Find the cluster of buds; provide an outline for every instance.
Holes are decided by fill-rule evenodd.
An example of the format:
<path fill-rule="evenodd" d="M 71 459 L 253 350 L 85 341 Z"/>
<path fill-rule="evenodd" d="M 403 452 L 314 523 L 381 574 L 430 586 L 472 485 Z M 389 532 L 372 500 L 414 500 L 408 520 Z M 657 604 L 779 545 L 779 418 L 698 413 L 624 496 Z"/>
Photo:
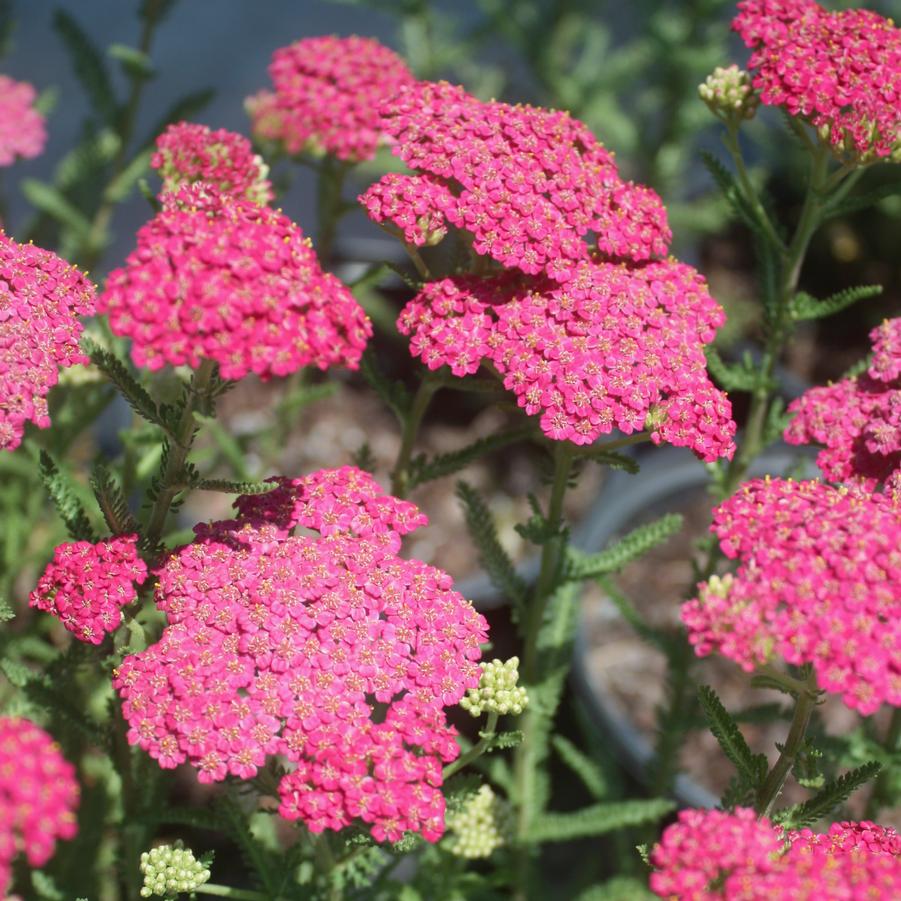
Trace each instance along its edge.
<path fill-rule="evenodd" d="M 146 898 L 154 896 L 169 897 L 182 893 L 194 892 L 210 879 L 210 870 L 196 859 L 192 851 L 184 847 L 180 840 L 173 845 L 161 845 L 141 854 L 140 868 L 144 878 L 144 884 L 140 891 L 141 897 Z"/>
<path fill-rule="evenodd" d="M 487 858 L 499 847 L 505 845 L 505 837 L 508 827 L 509 813 L 501 799 L 496 796 L 489 785 L 482 785 L 478 792 L 474 793 L 457 813 L 448 815 L 446 825 L 450 833 L 443 843 L 443 847 L 455 856 L 467 859 Z"/>
<path fill-rule="evenodd" d="M 498 659 L 481 663 L 482 672 L 478 687 L 469 690 L 466 696 L 460 701 L 460 705 L 474 717 L 479 717 L 484 712 L 506 715 L 520 715 L 528 704 L 528 696 L 525 688 L 517 685 L 519 674 L 518 670 L 519 658 L 513 657 L 505 662 Z"/>
<path fill-rule="evenodd" d="M 728 67 L 716 67 L 713 72 L 699 87 L 699 95 L 714 115 L 726 122 L 753 118 L 760 101 L 759 95 L 754 91 L 750 74 L 733 64 Z"/>

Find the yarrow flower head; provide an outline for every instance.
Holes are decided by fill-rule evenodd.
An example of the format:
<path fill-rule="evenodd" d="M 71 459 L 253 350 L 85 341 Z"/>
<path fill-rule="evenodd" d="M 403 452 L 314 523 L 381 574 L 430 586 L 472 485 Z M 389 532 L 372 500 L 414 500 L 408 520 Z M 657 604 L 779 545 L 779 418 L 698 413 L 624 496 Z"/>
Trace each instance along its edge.
<path fill-rule="evenodd" d="M 247 100 L 247 108 L 252 120 L 254 133 L 258 138 L 279 142 L 291 155 L 302 152 L 327 153 L 345 161 L 356 162 L 373 158 L 379 145 L 387 140 L 378 108 L 403 86 L 414 83 L 415 79 L 401 58 L 374 39 L 356 36 L 347 37 L 323 36 L 304 39 L 275 51 L 268 71 L 276 91 L 263 91 Z"/>
<path fill-rule="evenodd" d="M 224 194 L 240 197 L 261 205 L 268 203 L 274 198 L 268 176 L 268 168 L 259 155 L 254 153 L 250 142 L 242 135 L 223 129 L 212 130 L 207 126 L 183 121 L 169 126 L 156 140 L 156 152 L 151 159 L 151 166 L 158 171 L 163 181 L 163 192 L 172 192 L 182 185 L 202 181 L 213 185 Z"/>
<path fill-rule="evenodd" d="M 851 9 L 830 12 L 811 0 L 741 0 L 733 26 L 753 52 L 748 63 L 763 104 L 783 106 L 789 114 L 808 121 L 841 159 L 864 162 L 887 157 L 901 161 L 901 31 L 890 21 L 869 10 Z"/>
<path fill-rule="evenodd" d="M 204 358 L 218 362 L 223 379 L 238 379 L 252 372 L 263 378 L 287 375 L 311 364 L 323 369 L 340 364 L 355 369 L 372 328 L 368 319 L 347 288 L 336 278 L 322 269 L 310 244 L 298 226 L 281 213 L 245 200 L 225 196 L 204 182 L 164 195 L 162 211 L 138 232 L 137 248 L 127 259 L 125 266 L 111 273 L 99 302 L 115 333 L 131 338 L 134 363 L 156 370 L 167 364 L 198 367 Z"/>
<path fill-rule="evenodd" d="M 470 689 L 460 702 L 460 706 L 474 717 L 480 717 L 484 711 L 500 715 L 519 715 L 528 704 L 528 695 L 525 687 L 517 685 L 519 677 L 519 657 L 513 657 L 505 661 L 497 659 L 479 664 L 482 670 L 478 686 Z"/>
<path fill-rule="evenodd" d="M 825 446 L 817 458 L 818 465 L 829 480 L 858 482 L 872 490 L 888 480 L 901 469 L 901 317 L 884 322 L 870 333 L 874 351 L 871 364 L 865 373 L 830 385 L 813 388 L 791 403 L 788 410 L 796 415 L 784 433 L 785 440 L 792 444 L 818 443 Z"/>
<path fill-rule="evenodd" d="M 649 886 L 658 897 L 688 901 L 826 901 L 864 897 L 876 901 L 892 901 L 901 894 L 901 842 L 895 830 L 868 822 L 834 824 L 826 835 L 816 835 L 809 830 L 784 832 L 748 808 L 736 808 L 732 813 L 716 810 L 684 810 L 679 813 L 678 822 L 668 827 L 649 858 L 654 869 Z"/>
<path fill-rule="evenodd" d="M 211 876 L 209 868 L 196 859 L 191 849 L 186 849 L 180 840 L 173 845 L 161 845 L 141 854 L 140 869 L 145 879 L 139 895 L 144 898 L 156 896 L 167 898 L 177 894 L 194 892 L 201 886 L 208 882 Z"/>
<path fill-rule="evenodd" d="M 459 810 L 448 816 L 447 821 L 448 834 L 441 845 L 452 855 L 466 859 L 482 859 L 490 857 L 495 850 L 505 844 L 510 827 L 510 811 L 489 785 L 485 784 L 468 798 Z"/>
<path fill-rule="evenodd" d="M 17 854 L 23 853 L 32 867 L 43 867 L 53 855 L 57 839 L 71 839 L 77 832 L 76 811 L 79 795 L 74 767 L 62 757 L 59 747 L 48 733 L 26 719 L 0 716 L 0 896 L 4 897 L 10 882 L 12 861 Z"/>
<path fill-rule="evenodd" d="M 757 478 L 715 509 L 712 527 L 726 556 L 742 561 L 735 575 L 700 584 L 698 597 L 682 606 L 682 618 L 699 657 L 717 651 L 749 671 L 777 655 L 796 665 L 811 663 L 820 689 L 841 694 L 845 704 L 868 716 L 885 703 L 901 707 L 901 510 L 890 496 L 832 487 L 821 482 Z"/>
<path fill-rule="evenodd" d="M 484 103 L 451 84 L 422 82 L 406 86 L 384 106 L 385 128 L 395 143 L 393 150 L 415 173 L 414 177 L 387 176 L 359 198 L 373 219 L 400 227 L 409 243 L 421 245 L 435 240 L 447 222 L 472 234 L 472 250 L 530 275 L 544 274 L 558 282 L 571 279 L 579 263 L 590 256 L 589 238 L 596 234 L 597 249 L 606 256 L 636 262 L 665 255 L 671 235 L 661 200 L 651 189 L 621 179 L 612 157 L 585 125 L 563 112 L 497 102 Z M 425 214 L 429 228 L 414 227 Z"/>
<path fill-rule="evenodd" d="M 35 158 L 42 152 L 46 141 L 45 117 L 33 107 L 37 94 L 33 86 L 29 83 L 16 81 L 5 75 L 0 75 L 0 166 L 9 166 L 18 158 Z"/>
<path fill-rule="evenodd" d="M 726 121 L 737 119 L 749 119 L 753 117 L 759 104 L 759 97 L 754 91 L 749 74 L 734 64 L 726 68 L 716 67 L 714 71 L 699 87 L 699 95 L 713 113 Z"/>
<path fill-rule="evenodd" d="M 53 253 L 31 245 L 20 245 L 0 231 L 0 450 L 14 450 L 21 442 L 26 420 L 43 429 L 50 426 L 46 397 L 50 389 L 57 383 L 59 368 L 89 362 L 77 344 L 83 327 L 77 317 L 95 313 L 95 288 L 77 269 Z"/>
<path fill-rule="evenodd" d="M 690 447 L 703 460 L 732 455 L 735 428 L 728 399 L 708 380 L 703 345 L 711 341 L 724 319 L 723 311 L 710 296 L 703 278 L 689 266 L 668 259 L 635 267 L 610 263 L 582 263 L 566 284 L 519 277 L 513 272 L 487 278 L 460 276 L 429 283 L 403 310 L 397 327 L 411 338 L 411 353 L 433 370 L 445 364 L 458 376 L 474 373 L 485 360 L 492 362 L 527 414 L 541 416 L 541 430 L 552 439 L 587 444 L 617 428 L 627 434 L 644 429 L 650 423 L 652 441 Z"/>
<path fill-rule="evenodd" d="M 168 768 L 188 760 L 204 782 L 253 777 L 269 755 L 280 754 L 295 767 L 279 784 L 280 814 L 288 820 L 303 820 L 311 831 L 338 830 L 356 821 L 366 824 L 376 840 L 397 840 L 408 830 L 435 842 L 443 832 L 442 764 L 459 755 L 455 732 L 445 719 L 444 707 L 457 704 L 467 689 L 478 684 L 480 645 L 486 638 L 486 621 L 452 587 L 450 576 L 421 562 L 397 557 L 401 536 L 425 522 L 413 505 L 385 495 L 371 476 L 351 466 L 279 482 L 272 493 L 238 499 L 238 519 L 196 527 L 196 540 L 172 555 L 158 573 L 157 602 L 169 621 L 158 643 L 125 659 L 114 680 L 130 728 L 128 738 Z"/>
<path fill-rule="evenodd" d="M 98 644 L 121 624 L 121 609 L 137 599 L 136 587 L 147 579 L 147 566 L 137 554 L 137 535 L 124 535 L 96 543 L 85 541 L 61 544 L 55 549 L 53 561 L 49 564 L 30 597 L 30 606 L 52 614 L 81 641 Z"/>

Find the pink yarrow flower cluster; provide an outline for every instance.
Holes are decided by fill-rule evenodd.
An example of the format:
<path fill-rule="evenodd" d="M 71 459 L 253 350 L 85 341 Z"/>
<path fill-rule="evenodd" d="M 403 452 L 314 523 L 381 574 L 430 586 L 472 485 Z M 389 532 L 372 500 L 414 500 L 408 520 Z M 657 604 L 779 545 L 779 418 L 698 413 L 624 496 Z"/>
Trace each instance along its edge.
<path fill-rule="evenodd" d="M 258 204 L 266 204 L 273 199 L 271 184 L 267 179 L 268 169 L 244 136 L 224 129 L 213 130 L 204 125 L 183 121 L 169 126 L 156 140 L 156 151 L 151 160 L 151 166 L 158 171 L 163 181 L 163 192 L 172 192 L 182 185 L 202 181 L 213 185 L 222 193 L 244 198 Z"/>
<path fill-rule="evenodd" d="M 33 86 L 29 83 L 16 81 L 5 75 L 0 75 L 0 166 L 9 166 L 18 158 L 35 158 L 42 152 L 46 141 L 45 117 L 33 107 L 37 94 Z"/>
<path fill-rule="evenodd" d="M 870 334 L 874 350 L 871 364 L 865 373 L 833 384 L 811 389 L 789 406 L 789 412 L 796 415 L 783 435 L 790 444 L 818 443 L 825 446 L 816 459 L 826 478 L 835 481 L 856 481 L 873 490 L 901 469 L 901 317 L 884 322 Z"/>
<path fill-rule="evenodd" d="M 845 704 L 867 716 L 885 703 L 901 707 L 901 510 L 889 496 L 839 488 L 815 481 L 797 482 L 770 478 L 751 481 L 714 510 L 713 529 L 725 554 L 742 562 L 734 576 L 716 577 L 700 585 L 698 597 L 682 606 L 682 618 L 698 656 L 719 652 L 749 671 L 777 655 L 796 665 L 811 663 L 820 689 L 841 694 Z"/>
<path fill-rule="evenodd" d="M 121 624 L 121 609 L 137 599 L 136 587 L 146 580 L 148 572 L 146 564 L 137 554 L 137 535 L 123 535 L 96 543 L 81 541 L 61 544 L 55 549 L 54 556 L 30 597 L 31 606 L 53 615 L 81 641 L 98 644 Z"/>
<path fill-rule="evenodd" d="M 679 813 L 678 822 L 668 827 L 650 857 L 654 872 L 650 878 L 650 889 L 660 897 L 680 901 L 838 901 L 867 898 L 873 901 L 893 901 L 901 895 L 901 840 L 895 830 L 868 822 L 833 824 L 827 835 L 816 835 L 809 830 L 785 832 L 747 808 L 736 808 L 732 813 L 716 810 L 684 810 Z"/>
<path fill-rule="evenodd" d="M 347 288 L 334 276 L 324 271 L 300 228 L 280 212 L 241 199 L 225 196 L 203 182 L 163 196 L 163 210 L 137 233 L 137 248 L 127 259 L 125 266 L 111 273 L 99 305 L 108 314 L 113 332 L 131 338 L 134 363 L 156 370 L 167 364 L 198 367 L 204 358 L 218 362 L 223 379 L 238 379 L 252 372 L 263 378 L 284 376 L 312 364 L 322 369 L 341 364 L 355 369 L 371 332 L 370 322 Z"/>
<path fill-rule="evenodd" d="M 762 103 L 784 107 L 789 114 L 808 120 L 840 155 L 866 160 L 901 155 L 901 31 L 890 21 L 869 10 L 851 9 L 830 12 L 811 0 L 742 0 L 733 27 L 753 51 L 748 65 L 754 75 L 754 86 L 760 90 Z"/>
<path fill-rule="evenodd" d="M 238 519 L 196 527 L 197 540 L 171 556 L 160 571 L 156 599 L 169 621 L 159 642 L 124 661 L 114 680 L 129 727 L 129 741 L 144 748 L 165 768 L 189 761 L 204 782 L 253 777 L 269 755 L 279 754 L 295 767 L 279 784 L 280 814 L 288 820 L 302 820 L 314 833 L 362 822 L 377 840 L 396 840 L 409 830 L 435 842 L 443 832 L 442 766 L 460 752 L 442 708 L 454 704 L 479 681 L 479 646 L 486 638 L 486 621 L 455 591 L 448 575 L 423 563 L 397 557 L 402 536 L 426 521 L 413 505 L 383 494 L 373 477 L 351 466 L 292 480 L 278 479 L 272 493 L 238 499 Z"/>
<path fill-rule="evenodd" d="M 504 376 L 504 384 L 528 415 L 541 415 L 541 428 L 549 438 L 587 444 L 616 428 L 627 434 L 651 427 L 653 441 L 689 447 L 705 461 L 733 454 L 735 428 L 728 399 L 708 379 L 703 344 L 710 342 L 724 319 L 723 311 L 710 296 L 703 278 L 693 268 L 669 259 L 638 266 L 608 263 L 583 263 L 565 284 L 504 274 L 486 279 L 463 275 L 430 283 L 405 307 L 398 324 L 402 333 L 411 336 L 411 352 L 433 370 L 445 364 L 458 376 L 474 373 L 486 359 Z"/>
<path fill-rule="evenodd" d="M 78 342 L 82 329 L 78 316 L 94 314 L 95 288 L 77 269 L 53 253 L 31 245 L 20 245 L 0 231 L 0 450 L 14 450 L 21 442 L 26 421 L 31 421 L 42 429 L 50 426 L 46 397 L 49 391 L 57 382 L 59 368 L 89 362 L 80 351 Z"/>
<path fill-rule="evenodd" d="M 395 143 L 393 150 L 416 173 L 412 176 L 388 175 L 359 198 L 373 219 L 400 227 L 409 243 L 424 245 L 448 223 L 471 233 L 473 251 L 531 275 L 544 274 L 558 282 L 572 278 L 579 263 L 589 257 L 592 234 L 601 253 L 617 260 L 640 261 L 665 255 L 671 235 L 662 203 L 653 190 L 621 179 L 611 153 L 602 146 L 585 125 L 564 112 L 497 102 L 484 103 L 451 84 L 419 82 L 404 88 L 384 106 L 385 128 Z M 426 209 L 430 228 L 410 230 Z"/>
<path fill-rule="evenodd" d="M 341 160 L 355 162 L 373 158 L 379 145 L 387 139 L 378 108 L 403 86 L 414 83 L 415 79 L 401 58 L 376 40 L 357 36 L 345 37 L 323 36 L 304 39 L 274 51 L 269 71 L 275 91 L 264 90 L 247 100 L 247 108 L 252 120 L 254 133 L 258 138 L 279 142 L 291 155 L 305 151 L 330 154 Z"/>
<path fill-rule="evenodd" d="M 79 797 L 79 789 L 73 766 L 61 756 L 59 747 L 45 731 L 29 721 L 21 718 L 0 717 L 0 897 L 5 897 L 12 877 L 12 860 L 22 852 L 31 866 L 40 867 L 46 864 L 53 855 L 57 839 L 71 839 L 77 832 L 76 810 Z"/>

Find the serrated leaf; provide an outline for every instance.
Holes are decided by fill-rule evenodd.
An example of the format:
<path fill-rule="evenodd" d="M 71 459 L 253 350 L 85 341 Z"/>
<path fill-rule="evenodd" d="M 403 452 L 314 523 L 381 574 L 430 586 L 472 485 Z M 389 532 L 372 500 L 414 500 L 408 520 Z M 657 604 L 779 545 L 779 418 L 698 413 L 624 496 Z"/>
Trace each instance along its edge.
<path fill-rule="evenodd" d="M 764 754 L 753 754 L 737 724 L 728 712 L 711 686 L 701 685 L 698 692 L 700 703 L 710 729 L 727 758 L 732 762 L 742 779 L 752 786 L 756 786 L 767 776 L 767 761 Z"/>
<path fill-rule="evenodd" d="M 615 469 L 621 470 L 631 474 L 637 474 L 640 470 L 640 464 L 636 459 L 625 454 L 600 448 L 593 450 L 590 449 L 584 452 L 579 454 L 580 459 L 585 459 Z"/>
<path fill-rule="evenodd" d="M 113 535 L 118 535 L 138 533 L 140 529 L 139 525 L 129 509 L 127 501 L 120 487 L 107 467 L 102 463 L 98 463 L 94 468 L 90 481 L 91 486 L 99 507 L 110 530 Z"/>
<path fill-rule="evenodd" d="M 683 524 L 683 517 L 679 514 L 668 514 L 655 521 L 638 527 L 630 532 L 610 547 L 597 553 L 589 554 L 570 548 L 564 573 L 564 579 L 572 581 L 580 581 L 610 574 L 619 570 L 680 530 Z"/>
<path fill-rule="evenodd" d="M 107 48 L 108 55 L 119 62 L 127 75 L 136 79 L 146 79 L 152 77 L 155 73 L 154 66 L 148 54 L 136 48 L 124 44 L 114 43 Z"/>
<path fill-rule="evenodd" d="M 474 489 L 463 481 L 457 483 L 456 493 L 463 505 L 467 526 L 475 546 L 479 550 L 480 559 L 493 585 L 504 595 L 520 606 L 524 604 L 527 590 L 525 583 L 516 572 L 512 562 L 500 543 L 492 514 L 485 503 Z"/>
<path fill-rule="evenodd" d="M 117 115 L 117 102 L 103 56 L 93 43 L 89 35 L 70 14 L 58 8 L 54 14 L 53 27 L 62 40 L 69 54 L 75 73 L 85 90 L 92 107 L 99 113 L 105 122 L 112 123 Z"/>
<path fill-rule="evenodd" d="M 71 538 L 76 540 L 95 541 L 95 535 L 86 511 L 72 488 L 67 476 L 62 472 L 48 452 L 41 449 L 40 456 L 40 471 L 42 480 Z"/>
<path fill-rule="evenodd" d="M 719 189 L 739 219 L 750 228 L 755 231 L 759 230 L 757 215 L 746 201 L 734 176 L 717 158 L 710 153 L 702 150 L 701 155 L 702 161 Z"/>
<path fill-rule="evenodd" d="M 488 752 L 513 748 L 521 744 L 523 740 L 523 733 L 519 730 L 512 730 L 498 733 L 489 739 L 486 749 Z"/>
<path fill-rule="evenodd" d="M 881 201 L 889 197 L 901 195 L 901 180 L 896 180 L 876 187 L 868 192 L 845 198 L 837 203 L 827 203 L 823 211 L 824 218 L 832 218 L 851 214 L 874 206 Z"/>
<path fill-rule="evenodd" d="M 729 364 L 724 361 L 717 350 L 709 346 L 706 350 L 707 366 L 709 371 L 716 381 L 720 385 L 727 391 L 742 391 L 749 392 L 754 390 L 760 377 L 760 368 L 753 365 L 748 365 L 748 361 L 744 360 L 738 364 Z"/>
<path fill-rule="evenodd" d="M 456 473 L 478 459 L 494 451 L 525 439 L 534 431 L 530 425 L 481 438 L 458 450 L 436 455 L 429 460 L 423 454 L 413 459 L 410 464 L 407 484 L 409 491 L 421 484 Z"/>
<path fill-rule="evenodd" d="M 827 815 L 859 788 L 876 777 L 882 768 L 880 762 L 870 761 L 827 783 L 817 795 L 800 805 L 794 806 L 778 812 L 773 818 L 778 823 L 792 829 L 798 829 L 812 825 Z"/>
<path fill-rule="evenodd" d="M 270 482 L 244 481 L 234 481 L 222 479 L 198 479 L 191 482 L 191 488 L 240 495 L 251 495 L 267 493 L 273 490 L 276 486 Z"/>
<path fill-rule="evenodd" d="M 601 800 L 607 792 L 607 782 L 599 765 L 563 735 L 556 735 L 551 738 L 551 744 L 561 759 L 567 766 L 581 781 L 595 800 Z"/>
<path fill-rule="evenodd" d="M 169 430 L 170 422 L 148 393 L 131 373 L 126 364 L 113 353 L 101 347 L 89 338 L 82 337 L 81 345 L 90 358 L 91 362 L 101 370 L 135 412 L 148 422 Z"/>
<path fill-rule="evenodd" d="M 7 622 L 15 618 L 15 612 L 14 610 L 5 598 L 0 597 L 0 623 Z"/>
<path fill-rule="evenodd" d="M 23 663 L 7 658 L 2 658 L 0 661 L 0 668 L 11 684 L 17 688 L 22 688 L 35 677 L 35 672 Z"/>
<path fill-rule="evenodd" d="M 527 837 L 528 843 L 559 842 L 605 834 L 625 827 L 655 822 L 667 815 L 676 807 L 675 803 L 667 799 L 652 799 L 601 803 L 570 813 L 545 813 L 534 823 Z"/>
<path fill-rule="evenodd" d="M 822 300 L 816 298 L 804 292 L 800 292 L 793 297 L 789 305 L 789 311 L 793 320 L 799 321 L 823 318 L 833 315 L 861 300 L 871 298 L 882 294 L 883 290 L 882 285 L 863 285 L 849 288 L 834 294 Z"/>
<path fill-rule="evenodd" d="M 26 178 L 21 181 L 22 192 L 28 201 L 38 210 L 48 215 L 63 225 L 71 229 L 81 238 L 87 237 L 91 230 L 91 223 L 57 188 L 33 178 Z"/>

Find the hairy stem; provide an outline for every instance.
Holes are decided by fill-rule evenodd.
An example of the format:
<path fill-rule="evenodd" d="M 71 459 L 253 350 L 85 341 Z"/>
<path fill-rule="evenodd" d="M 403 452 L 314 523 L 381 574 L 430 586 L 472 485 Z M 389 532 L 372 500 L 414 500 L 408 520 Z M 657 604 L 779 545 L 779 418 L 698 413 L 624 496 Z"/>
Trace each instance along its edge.
<path fill-rule="evenodd" d="M 817 703 L 819 695 L 813 675 L 809 675 L 803 689 L 797 693 L 795 708 L 787 739 L 777 760 L 758 792 L 755 807 L 759 816 L 770 816 L 776 801 L 798 755 L 802 748 L 806 731 L 813 711 Z"/>

